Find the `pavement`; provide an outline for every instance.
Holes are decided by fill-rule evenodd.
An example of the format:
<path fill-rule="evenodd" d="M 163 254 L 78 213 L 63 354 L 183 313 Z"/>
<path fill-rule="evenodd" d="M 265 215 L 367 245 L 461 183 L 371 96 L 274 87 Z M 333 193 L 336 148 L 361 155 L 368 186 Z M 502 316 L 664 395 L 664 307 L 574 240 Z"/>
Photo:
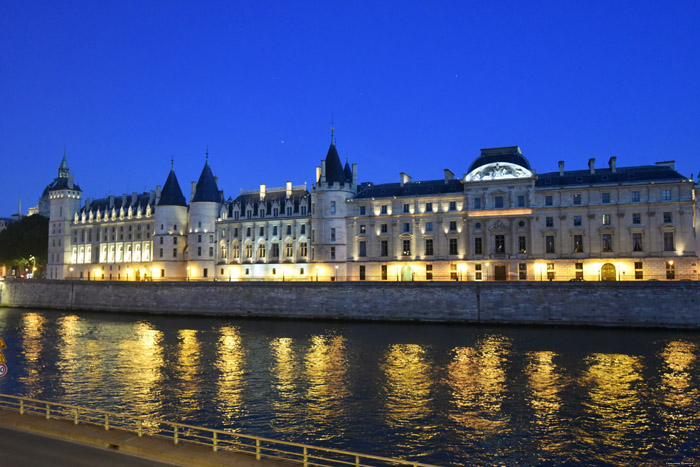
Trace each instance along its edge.
<path fill-rule="evenodd" d="M 83 424 L 75 425 L 69 420 L 47 420 L 42 416 L 31 414 L 21 415 L 15 412 L 0 409 L 0 465 L 25 466 L 99 466 L 103 467 L 120 466 L 164 466 L 168 465 L 185 466 L 286 467 L 299 464 L 285 463 L 268 459 L 256 460 L 254 456 L 221 451 L 213 452 L 211 448 L 182 442 L 176 445 L 170 440 L 145 436 L 140 438 L 134 433 L 116 429 L 105 431 L 103 427 Z"/>

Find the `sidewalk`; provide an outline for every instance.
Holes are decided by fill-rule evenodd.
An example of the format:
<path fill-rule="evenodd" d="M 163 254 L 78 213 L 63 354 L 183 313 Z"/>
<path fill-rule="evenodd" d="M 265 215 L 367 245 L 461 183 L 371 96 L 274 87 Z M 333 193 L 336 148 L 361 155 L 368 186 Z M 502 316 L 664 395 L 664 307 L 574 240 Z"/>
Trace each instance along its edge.
<path fill-rule="evenodd" d="M 213 466 L 262 467 L 288 467 L 295 464 L 264 459 L 257 461 L 254 456 L 219 451 L 215 452 L 205 446 L 183 443 L 176 445 L 171 441 L 146 436 L 139 438 L 136 434 L 116 429 L 107 431 L 98 426 L 81 424 L 76 426 L 69 420 L 47 420 L 41 416 L 29 414 L 21 415 L 16 412 L 0 410 L 0 426 L 15 428 L 112 450 L 116 450 L 150 460 L 182 466 L 197 466 L 206 467 Z"/>

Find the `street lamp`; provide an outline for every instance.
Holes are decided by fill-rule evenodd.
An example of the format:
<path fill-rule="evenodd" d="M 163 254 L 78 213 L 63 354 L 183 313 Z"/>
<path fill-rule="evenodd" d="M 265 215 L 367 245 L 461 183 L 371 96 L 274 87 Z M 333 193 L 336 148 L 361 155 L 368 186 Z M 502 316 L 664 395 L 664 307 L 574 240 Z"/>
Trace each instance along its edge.
<path fill-rule="evenodd" d="M 191 280 L 190 279 L 190 267 L 185 268 L 187 269 L 187 281 Z"/>
<path fill-rule="evenodd" d="M 316 282 L 318 282 L 319 267 L 317 266 L 315 266 L 316 278 Z"/>
<path fill-rule="evenodd" d="M 338 278 L 338 267 L 336 264 L 335 269 L 335 279 L 337 282 Z"/>

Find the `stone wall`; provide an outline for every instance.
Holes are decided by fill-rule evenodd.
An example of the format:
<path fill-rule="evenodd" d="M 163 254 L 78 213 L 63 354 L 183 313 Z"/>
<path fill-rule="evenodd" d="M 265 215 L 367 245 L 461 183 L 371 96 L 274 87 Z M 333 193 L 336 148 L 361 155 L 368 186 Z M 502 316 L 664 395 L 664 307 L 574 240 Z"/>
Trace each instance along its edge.
<path fill-rule="evenodd" d="M 4 284 L 0 302 L 2 306 L 13 307 L 175 314 L 314 319 L 332 319 L 485 323 L 620 326 L 650 326 L 700 329 L 700 282 L 413 282 L 198 282 L 107 282 L 28 280 L 7 280 Z"/>

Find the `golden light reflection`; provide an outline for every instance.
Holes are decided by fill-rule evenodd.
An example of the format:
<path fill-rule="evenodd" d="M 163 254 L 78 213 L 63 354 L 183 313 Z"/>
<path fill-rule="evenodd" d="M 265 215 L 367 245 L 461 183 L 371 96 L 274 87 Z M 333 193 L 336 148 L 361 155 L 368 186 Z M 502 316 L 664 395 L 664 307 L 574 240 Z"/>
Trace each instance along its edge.
<path fill-rule="evenodd" d="M 531 394 L 529 401 L 531 406 L 534 410 L 539 423 L 549 423 L 561 407 L 561 399 L 559 394 L 562 389 L 562 377 L 557 373 L 558 369 L 553 362 L 556 353 L 549 351 L 541 351 L 539 352 L 533 352 L 528 354 L 528 364 L 526 371 L 529 378 L 528 383 Z"/>
<path fill-rule="evenodd" d="M 35 313 L 24 313 L 22 316 L 22 349 L 24 350 L 25 370 L 26 375 L 19 379 L 27 386 L 29 397 L 37 397 L 41 388 L 40 373 L 42 366 L 42 338 L 44 331 L 46 320 L 41 314 Z"/>
<path fill-rule="evenodd" d="M 271 353 L 274 360 L 271 369 L 273 380 L 273 387 L 277 392 L 271 399 L 271 405 L 275 415 L 272 423 L 275 430 L 282 433 L 296 433 L 295 423 L 298 410 L 295 393 L 298 382 L 298 367 L 292 346 L 293 338 L 276 338 L 270 342 Z"/>
<path fill-rule="evenodd" d="M 188 410 L 194 410 L 198 409 L 200 400 L 197 373 L 199 367 L 200 349 L 200 343 L 197 338 L 197 331 L 189 329 L 181 329 L 178 333 L 178 337 L 179 341 L 177 359 L 177 372 L 178 376 L 176 388 L 178 391 L 178 397 L 184 407 Z"/>
<path fill-rule="evenodd" d="M 700 400 L 698 388 L 693 386 L 692 379 L 694 372 L 693 365 L 697 358 L 698 348 L 697 344 L 684 341 L 670 341 L 661 353 L 665 367 L 661 377 L 660 389 L 662 393 L 659 398 L 664 405 L 662 412 L 670 426 L 669 430 L 675 437 L 696 430 L 700 419 L 697 408 L 693 406 Z"/>
<path fill-rule="evenodd" d="M 464 428 L 469 429 L 471 434 L 482 435 L 498 433 L 502 433 L 508 430 L 509 416 L 501 410 L 507 384 L 506 375 L 504 367 L 509 350 L 509 341 L 500 336 L 489 336 L 474 347 L 459 347 L 454 349 L 454 357 L 447 369 L 448 384 L 452 392 L 452 400 L 456 407 L 449 415 L 451 419 Z"/>
<path fill-rule="evenodd" d="M 219 377 L 217 383 L 218 412 L 230 422 L 235 421 L 244 411 L 244 405 L 242 394 L 245 384 L 244 371 L 245 373 L 246 351 L 241 342 L 240 328 L 235 326 L 225 326 L 221 328 L 217 348 L 217 357 L 216 366 L 219 371 Z"/>
<path fill-rule="evenodd" d="M 119 342 L 118 355 L 119 361 L 126 363 L 117 367 L 116 380 L 124 386 L 123 390 L 130 409 L 137 413 L 148 414 L 155 413 L 160 407 L 160 398 L 153 396 L 160 391 L 164 383 L 162 371 L 164 364 L 163 349 L 162 345 L 163 333 L 155 328 L 151 324 L 144 322 L 134 324 L 134 334 L 122 336 Z"/>
<path fill-rule="evenodd" d="M 630 452 L 629 437 L 640 436 L 649 429 L 649 417 L 642 403 L 642 394 L 646 392 L 646 387 L 641 374 L 643 366 L 641 357 L 619 354 L 594 354 L 586 358 L 587 370 L 581 378 L 588 391 L 589 400 L 585 408 L 591 415 L 587 422 L 593 425 L 585 427 L 582 442 L 593 445 L 599 441 L 599 433 L 606 433 L 606 443 L 616 449 L 611 451 L 611 456 L 640 455 L 638 451 Z M 587 429 L 591 434 L 584 434 Z"/>

